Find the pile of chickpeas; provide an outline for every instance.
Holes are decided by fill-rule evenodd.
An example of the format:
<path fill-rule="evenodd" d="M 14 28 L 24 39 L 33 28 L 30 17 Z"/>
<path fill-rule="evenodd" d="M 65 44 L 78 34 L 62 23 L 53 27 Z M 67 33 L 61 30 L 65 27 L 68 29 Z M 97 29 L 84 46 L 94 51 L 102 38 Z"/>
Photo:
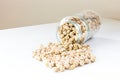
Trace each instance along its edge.
<path fill-rule="evenodd" d="M 91 52 L 90 46 L 88 45 L 81 45 L 76 43 L 79 47 L 78 49 L 74 50 L 69 50 L 69 51 L 65 49 L 63 45 L 59 43 L 50 43 L 46 46 L 41 46 L 40 48 L 33 52 L 33 57 L 40 61 L 44 61 L 43 62 L 47 67 L 51 68 L 56 72 L 62 72 L 66 70 L 71 70 L 79 66 L 82 66 L 86 64 L 91 63 L 95 61 L 95 57 Z"/>
<path fill-rule="evenodd" d="M 43 62 L 46 66 L 51 68 L 56 72 L 62 72 L 66 70 L 70 70 L 75 68 L 79 66 L 82 66 L 86 64 L 91 63 L 95 61 L 95 56 L 92 54 L 91 49 L 89 45 L 84 44 L 84 42 L 91 38 L 99 29 L 100 27 L 100 17 L 95 13 L 91 11 L 88 11 L 84 13 L 79 15 L 74 16 L 66 17 L 60 22 L 63 23 L 59 25 L 57 33 L 57 38 L 59 39 L 59 43 L 50 43 L 46 46 L 42 46 L 33 52 L 33 57 L 40 61 L 44 61 Z"/>

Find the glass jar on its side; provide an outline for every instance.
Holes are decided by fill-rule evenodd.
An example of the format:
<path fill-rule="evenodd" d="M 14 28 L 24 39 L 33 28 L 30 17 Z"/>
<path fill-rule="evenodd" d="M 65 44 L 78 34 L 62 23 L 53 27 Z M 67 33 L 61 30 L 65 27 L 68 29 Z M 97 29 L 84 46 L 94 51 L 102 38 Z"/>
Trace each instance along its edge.
<path fill-rule="evenodd" d="M 81 44 L 85 42 L 93 36 L 100 28 L 100 23 L 101 25 L 100 18 L 100 17 L 96 12 L 92 11 L 84 11 L 79 14 L 73 15 L 75 16 L 70 16 L 63 18 L 60 22 L 57 32 L 57 37 L 60 42 L 60 43 L 65 44 L 70 44 L 79 43 Z"/>

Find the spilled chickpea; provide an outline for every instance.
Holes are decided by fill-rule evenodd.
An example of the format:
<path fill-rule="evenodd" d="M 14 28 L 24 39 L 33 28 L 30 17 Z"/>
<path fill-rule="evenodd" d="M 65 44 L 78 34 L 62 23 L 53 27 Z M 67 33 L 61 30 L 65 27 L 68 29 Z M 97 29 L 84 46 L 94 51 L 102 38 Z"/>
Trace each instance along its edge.
<path fill-rule="evenodd" d="M 46 46 L 42 46 L 33 52 L 33 58 L 35 58 L 39 61 L 42 61 L 47 67 L 51 68 L 56 72 L 62 72 L 66 70 L 72 70 L 79 66 L 83 66 L 83 65 L 95 62 L 96 57 L 93 55 L 91 49 L 89 45 L 83 44 L 90 38 L 99 30 L 100 26 L 100 17 L 96 14 L 94 12 L 88 11 L 81 15 L 79 15 L 67 17 L 62 20 L 61 21 L 60 25 L 59 25 L 57 33 L 57 37 L 59 41 L 59 43 L 53 43 L 55 42 L 50 43 Z"/>
<path fill-rule="evenodd" d="M 58 71 L 63 72 L 65 70 L 71 70 L 79 66 L 82 66 L 86 64 L 91 63 L 95 61 L 95 56 L 91 53 L 91 49 L 89 45 L 81 45 L 76 43 L 77 46 L 79 46 L 78 49 L 74 49 L 73 47 L 73 49 L 68 51 L 69 50 L 66 50 L 62 44 L 58 43 L 50 43 L 45 47 L 46 46 L 42 46 L 38 49 L 33 52 L 33 57 L 37 59 L 39 61 L 43 61 L 43 62 L 47 67 L 51 68 L 56 72 L 60 72 Z"/>

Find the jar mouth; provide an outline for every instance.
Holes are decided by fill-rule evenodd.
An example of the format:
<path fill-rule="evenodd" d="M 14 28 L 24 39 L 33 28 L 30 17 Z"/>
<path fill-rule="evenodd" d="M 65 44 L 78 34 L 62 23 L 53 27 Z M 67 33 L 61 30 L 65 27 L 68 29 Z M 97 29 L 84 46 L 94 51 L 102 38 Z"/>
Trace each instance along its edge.
<path fill-rule="evenodd" d="M 65 20 L 64 18 L 63 21 L 62 19 L 59 25 L 58 24 L 57 35 L 56 33 L 58 41 L 61 43 L 62 43 L 62 41 L 59 34 L 59 30 L 61 26 L 65 23 L 69 23 L 75 26 L 77 35 L 76 34 L 77 37 L 76 42 L 79 43 L 80 42 L 80 38 L 82 34 L 81 29 L 81 25 L 80 25 L 76 22 L 72 20 L 68 19 Z"/>

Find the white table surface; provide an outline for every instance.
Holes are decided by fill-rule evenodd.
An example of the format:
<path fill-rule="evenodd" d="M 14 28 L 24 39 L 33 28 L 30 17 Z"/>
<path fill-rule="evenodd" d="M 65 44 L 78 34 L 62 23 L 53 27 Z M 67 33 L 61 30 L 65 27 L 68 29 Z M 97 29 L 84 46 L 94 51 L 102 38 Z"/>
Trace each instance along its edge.
<path fill-rule="evenodd" d="M 73 70 L 68 70 L 64 72 L 56 73 L 54 72 L 50 69 L 46 67 L 45 67 L 43 63 L 36 60 L 32 58 L 32 51 L 33 51 L 41 44 L 46 44 L 49 42 L 57 42 L 56 35 L 56 31 L 58 23 L 45 24 L 41 25 L 31 26 L 19 28 L 9 29 L 4 30 L 0 30 L 0 80 L 105 80 L 120 80 L 120 21 L 118 21 L 110 19 L 103 19 L 100 31 L 95 35 L 93 39 L 89 40 L 86 44 L 90 44 L 90 45 L 92 48 L 93 53 L 97 58 L 95 63 L 93 63 L 86 65 L 82 67 L 79 67 Z"/>

